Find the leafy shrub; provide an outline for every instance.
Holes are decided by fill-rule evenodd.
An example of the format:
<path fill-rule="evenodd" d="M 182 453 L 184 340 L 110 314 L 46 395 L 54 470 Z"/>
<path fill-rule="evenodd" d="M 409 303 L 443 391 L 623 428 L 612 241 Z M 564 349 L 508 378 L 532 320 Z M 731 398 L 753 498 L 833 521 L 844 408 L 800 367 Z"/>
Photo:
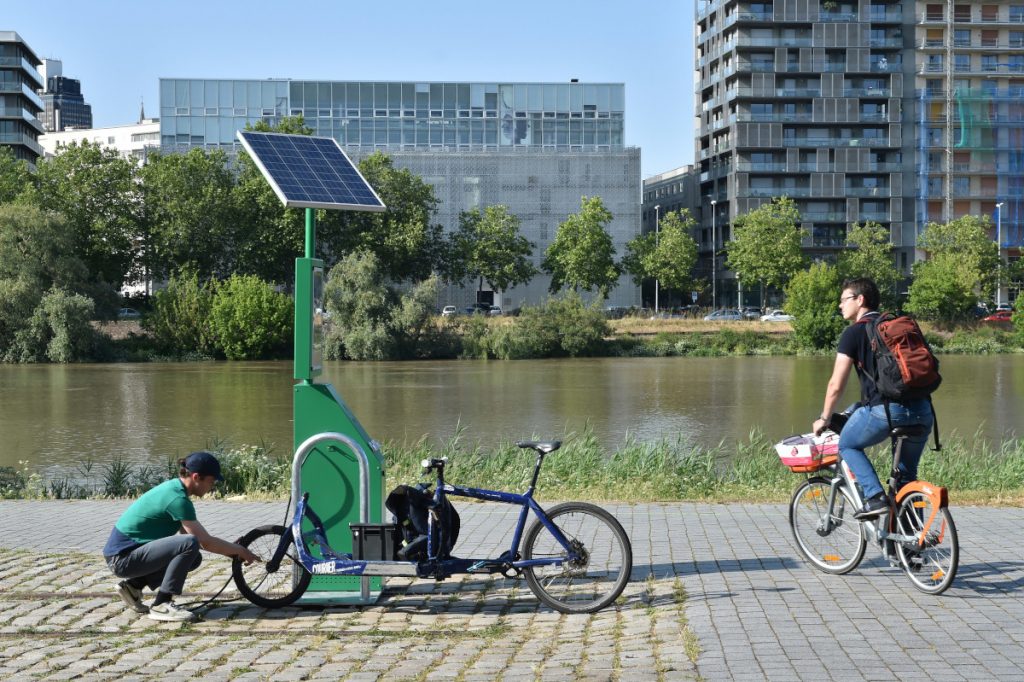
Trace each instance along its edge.
<path fill-rule="evenodd" d="M 210 312 L 210 325 L 218 349 L 230 360 L 260 359 L 280 355 L 288 350 L 292 334 L 293 306 L 290 298 L 275 291 L 271 285 L 254 275 L 233 275 L 229 279 L 217 284 Z"/>
<path fill-rule="evenodd" d="M 13 340 L 4 355 L 4 360 L 18 362 L 38 362 L 46 360 L 62 363 L 81 361 L 91 358 L 98 344 L 98 335 L 90 323 L 94 310 L 93 301 L 85 296 L 54 288 L 45 294 L 23 326 L 15 330 Z"/>
<path fill-rule="evenodd" d="M 839 272 L 835 267 L 824 263 L 815 263 L 808 270 L 797 272 L 786 287 L 786 300 L 785 311 L 795 317 L 791 323 L 798 342 L 803 346 L 814 349 L 831 348 L 836 342 L 838 337 L 847 324 L 838 312 L 837 304 L 841 285 Z"/>
<path fill-rule="evenodd" d="M 154 335 L 157 345 L 163 350 L 174 354 L 199 353 L 212 355 L 214 351 L 214 340 L 210 325 L 210 315 L 213 298 L 211 287 L 200 281 L 196 274 L 170 278 L 166 288 L 156 293 L 153 298 L 152 313 L 143 319 L 142 326 Z"/>
<path fill-rule="evenodd" d="M 273 456 L 270 450 L 264 446 L 243 445 L 239 447 L 219 449 L 214 452 L 220 464 L 224 480 L 218 488 L 224 494 L 242 494 L 262 492 L 285 494 L 290 488 L 291 462 L 284 458 Z"/>
<path fill-rule="evenodd" d="M 586 306 L 577 294 L 572 293 L 562 298 L 552 298 L 538 306 L 526 306 L 512 324 L 492 328 L 488 340 L 489 351 L 496 357 L 503 359 L 515 359 L 562 356 L 574 357 L 599 354 L 605 350 L 604 338 L 610 334 L 610 328 L 602 310 L 596 305 Z"/>

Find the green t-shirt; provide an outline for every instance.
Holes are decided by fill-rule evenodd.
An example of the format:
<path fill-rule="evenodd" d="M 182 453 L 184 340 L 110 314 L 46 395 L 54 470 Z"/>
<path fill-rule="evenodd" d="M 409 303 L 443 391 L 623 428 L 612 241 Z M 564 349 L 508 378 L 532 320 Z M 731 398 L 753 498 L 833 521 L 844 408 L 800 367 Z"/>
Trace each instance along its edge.
<path fill-rule="evenodd" d="M 143 544 L 176 534 L 180 530 L 182 521 L 195 521 L 197 517 L 195 509 L 180 479 L 174 478 L 163 483 L 146 492 L 123 513 L 115 525 L 116 529 L 135 542 Z"/>

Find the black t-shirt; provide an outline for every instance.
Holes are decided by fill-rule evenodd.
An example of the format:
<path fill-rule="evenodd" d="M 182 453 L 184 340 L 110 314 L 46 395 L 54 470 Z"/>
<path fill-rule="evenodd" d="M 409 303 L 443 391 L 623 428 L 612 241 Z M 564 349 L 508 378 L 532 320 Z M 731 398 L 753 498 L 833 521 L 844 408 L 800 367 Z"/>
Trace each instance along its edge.
<path fill-rule="evenodd" d="M 861 402 L 866 405 L 873 406 L 883 404 L 883 400 L 878 392 L 873 379 L 875 368 L 874 355 L 871 348 L 864 322 L 871 316 L 878 316 L 879 312 L 870 312 L 865 315 L 857 322 L 850 324 L 841 335 L 838 345 L 838 352 L 852 358 L 854 362 L 861 388 Z"/>

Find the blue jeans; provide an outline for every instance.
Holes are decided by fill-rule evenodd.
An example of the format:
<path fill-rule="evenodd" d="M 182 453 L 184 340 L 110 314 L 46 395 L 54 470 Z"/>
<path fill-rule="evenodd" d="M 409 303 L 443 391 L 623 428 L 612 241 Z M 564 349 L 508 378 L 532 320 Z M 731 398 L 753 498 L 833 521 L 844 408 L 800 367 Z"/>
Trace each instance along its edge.
<path fill-rule="evenodd" d="M 847 462 L 863 491 L 865 500 L 884 491 L 883 487 L 871 463 L 864 452 L 866 448 L 889 440 L 889 428 L 884 405 L 862 406 L 853 413 L 841 431 L 839 442 L 839 449 L 842 459 Z M 933 416 L 930 402 L 926 399 L 908 402 L 904 404 L 890 403 L 889 408 L 893 426 L 914 425 L 918 424 L 933 427 Z M 931 430 L 917 439 L 908 438 L 903 442 L 899 467 L 899 483 L 904 484 L 917 479 L 917 470 L 919 461 Z"/>

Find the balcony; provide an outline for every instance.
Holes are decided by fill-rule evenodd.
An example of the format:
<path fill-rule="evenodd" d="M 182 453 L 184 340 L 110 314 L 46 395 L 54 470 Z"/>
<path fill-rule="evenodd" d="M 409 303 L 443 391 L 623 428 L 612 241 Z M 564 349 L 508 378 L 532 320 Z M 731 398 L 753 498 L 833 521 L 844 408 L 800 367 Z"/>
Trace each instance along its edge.
<path fill-rule="evenodd" d="M 858 21 L 859 18 L 858 13 L 852 12 L 846 13 L 840 12 L 820 11 L 818 21 L 824 23 L 850 23 Z"/>
<path fill-rule="evenodd" d="M 812 40 L 810 37 L 800 38 L 785 38 L 781 37 L 767 38 L 756 38 L 737 36 L 736 45 L 740 47 L 767 47 L 771 48 L 780 47 L 812 47 Z"/>
<path fill-rule="evenodd" d="M 887 147 L 891 146 L 889 138 L 783 138 L 782 142 L 782 146 L 787 147 L 865 147 L 869 148 L 880 147 Z"/>
<path fill-rule="evenodd" d="M 847 222 L 847 214 L 844 212 L 801 212 L 801 218 L 803 221 L 816 222 Z"/>
<path fill-rule="evenodd" d="M 23 75 L 32 79 L 37 85 L 37 89 L 43 89 L 47 86 L 33 64 L 21 57 L 0 57 L 0 67 L 13 68 L 21 68 Z"/>
<path fill-rule="evenodd" d="M 887 187 L 875 187 L 871 188 L 865 187 L 848 187 L 846 190 L 846 195 L 850 197 L 868 197 L 889 198 L 891 195 L 891 189 Z"/>
<path fill-rule="evenodd" d="M 844 97 L 872 97 L 887 98 L 891 96 L 891 88 L 868 88 L 846 87 L 844 90 Z"/>
<path fill-rule="evenodd" d="M 792 114 L 784 113 L 758 113 L 742 112 L 735 115 L 735 120 L 741 122 L 812 122 L 813 116 L 811 112 L 796 113 Z"/>
<path fill-rule="evenodd" d="M 903 11 L 889 11 L 887 12 L 871 12 L 868 21 L 872 23 L 903 23 Z"/>
<path fill-rule="evenodd" d="M 904 41 L 902 37 L 885 37 L 887 38 L 875 39 L 869 39 L 869 46 L 873 48 L 887 48 L 902 49 Z"/>
<path fill-rule="evenodd" d="M 807 198 L 820 195 L 816 194 L 812 194 L 810 188 L 782 187 L 772 188 L 749 188 L 744 192 L 737 192 L 737 197 L 773 198 L 778 197 L 803 198 Z"/>
<path fill-rule="evenodd" d="M 28 135 L 20 133 L 0 133 L 0 144 L 7 145 L 24 145 L 30 149 L 39 156 L 44 156 L 44 149 L 35 139 Z"/>

